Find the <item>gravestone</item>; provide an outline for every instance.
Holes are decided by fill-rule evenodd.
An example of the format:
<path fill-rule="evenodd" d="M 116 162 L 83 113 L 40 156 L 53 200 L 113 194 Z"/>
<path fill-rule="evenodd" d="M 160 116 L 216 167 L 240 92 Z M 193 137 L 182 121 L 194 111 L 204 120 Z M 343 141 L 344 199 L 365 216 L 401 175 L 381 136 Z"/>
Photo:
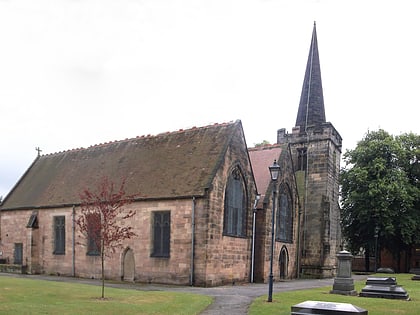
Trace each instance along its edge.
<path fill-rule="evenodd" d="M 341 314 L 346 315 L 361 314 L 368 314 L 368 311 L 362 308 L 346 303 L 325 302 L 321 301 L 306 301 L 295 305 L 291 307 L 291 315 L 317 314 L 328 315 L 337 315 Z"/>
<path fill-rule="evenodd" d="M 394 299 L 400 299 L 409 300 L 409 295 L 402 287 L 397 285 L 396 278 L 394 277 L 371 277 L 367 278 L 366 285 L 358 296 L 365 297 L 381 298 Z"/>
<path fill-rule="evenodd" d="M 385 273 L 394 274 L 395 272 L 392 268 L 388 268 L 380 267 L 382 268 L 378 268 L 376 272 L 379 273 Z"/>
<path fill-rule="evenodd" d="M 365 284 L 368 285 L 377 285 L 388 286 L 397 285 L 397 282 L 395 277 L 368 277 Z"/>
<path fill-rule="evenodd" d="M 354 281 L 351 276 L 352 268 L 352 260 L 353 256 L 347 251 L 341 251 L 337 254 L 338 264 L 338 272 L 337 276 L 334 280 L 333 289 L 329 292 L 333 294 L 352 295 L 357 295 L 357 293 L 354 289 Z"/>
<path fill-rule="evenodd" d="M 411 268 L 410 271 L 410 273 L 414 274 L 414 277 L 413 275 L 412 280 L 420 280 L 420 268 Z"/>

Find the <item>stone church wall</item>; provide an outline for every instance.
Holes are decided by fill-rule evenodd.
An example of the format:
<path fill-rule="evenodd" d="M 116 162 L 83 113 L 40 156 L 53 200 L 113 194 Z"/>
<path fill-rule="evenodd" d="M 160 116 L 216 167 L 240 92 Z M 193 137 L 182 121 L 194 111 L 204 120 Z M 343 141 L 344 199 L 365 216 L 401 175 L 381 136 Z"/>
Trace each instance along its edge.
<path fill-rule="evenodd" d="M 279 208 L 279 187 L 285 185 L 289 188 L 292 198 L 292 234 L 292 238 L 291 242 L 283 242 L 275 239 L 273 262 L 273 274 L 275 282 L 282 279 L 292 279 L 297 277 L 298 267 L 299 227 L 299 200 L 296 182 L 293 172 L 293 166 L 290 153 L 288 146 L 285 146 L 279 159 L 281 171 L 281 176 L 278 181 L 276 205 L 276 212 Z M 263 270 L 257 270 L 257 281 L 263 280 L 264 282 L 268 281 L 270 267 L 271 243 L 272 202 L 272 190 L 270 190 L 270 196 L 266 197 L 268 202 L 265 205 L 265 209 L 257 213 L 258 221 L 257 227 L 258 233 L 257 243 L 262 244 L 263 249 L 256 252 L 263 256 Z M 286 262 L 286 266 L 282 266 L 280 259 L 282 250 L 286 253 L 287 258 Z"/>
<path fill-rule="evenodd" d="M 0 253 L 1 251 L 0 259 L 4 259 L 8 264 L 14 264 L 14 252 L 16 243 L 22 244 L 23 248 L 22 255 L 22 263 L 26 265 L 28 260 L 30 259 L 30 252 L 28 252 L 27 245 L 31 243 L 31 238 L 28 239 L 27 229 L 25 228 L 31 215 L 32 211 L 24 210 L 17 212 L 9 212 L 1 211 L 1 223 L 2 225 L 0 239 Z"/>
<path fill-rule="evenodd" d="M 127 210 L 132 209 L 136 211 L 136 215 L 127 221 L 120 223 L 132 226 L 137 235 L 130 239 L 124 241 L 122 247 L 105 259 L 105 278 L 120 280 L 124 278 L 124 256 L 128 251 L 131 255 L 128 267 L 133 266 L 134 281 L 185 285 L 190 285 L 192 268 L 194 269 L 193 284 L 201 286 L 213 286 L 227 283 L 248 282 L 250 277 L 252 222 L 252 206 L 256 191 L 243 136 L 237 135 L 221 160 L 219 168 L 207 195 L 173 200 L 167 199 L 148 201 L 138 201 L 126 206 Z M 14 243 L 23 243 L 23 264 L 28 266 L 29 272 L 57 275 L 96 278 L 101 278 L 101 257 L 87 255 L 87 241 L 74 223 L 73 207 L 37 209 L 38 228 L 25 228 L 33 210 L 1 211 L 2 224 L 0 250 L 5 258 L 13 259 Z M 247 187 L 248 206 L 247 237 L 229 237 L 223 235 L 224 198 L 227 176 L 235 165 L 240 168 Z M 152 247 L 152 224 L 154 211 L 170 211 L 171 228 L 170 243 L 170 258 L 151 257 Z M 65 253 L 58 255 L 53 253 L 54 247 L 54 216 L 65 216 Z M 191 267 L 192 249 L 192 222 L 193 210 L 195 210 L 195 228 L 194 265 Z M 76 218 L 80 211 L 80 207 L 75 207 L 74 211 Z"/>
<path fill-rule="evenodd" d="M 229 147 L 212 184 L 209 194 L 208 203 L 197 209 L 197 233 L 196 254 L 201 256 L 195 260 L 198 268 L 196 275 L 196 285 L 211 286 L 244 282 L 248 282 L 250 278 L 252 223 L 252 211 L 251 207 L 255 198 L 256 190 L 253 183 L 253 179 L 244 140 L 241 135 L 232 138 L 231 146 Z M 232 237 L 223 235 L 224 207 L 224 198 L 227 178 L 232 170 L 236 165 L 240 168 L 247 187 L 248 200 L 247 233 L 247 237 Z"/>
<path fill-rule="evenodd" d="M 136 214 L 127 224 L 132 226 L 137 236 L 125 241 L 123 247 L 105 259 L 105 278 L 120 280 L 122 276 L 122 254 L 127 247 L 133 250 L 135 266 L 135 280 L 146 282 L 152 282 L 182 284 L 188 284 L 190 275 L 191 241 L 191 218 L 192 200 L 186 199 L 170 201 L 142 202 L 134 203 L 128 206 L 136 210 Z M 39 266 L 36 271 L 40 273 L 91 278 L 101 278 L 101 262 L 99 256 L 87 256 L 86 251 L 86 239 L 80 233 L 77 227 L 73 239 L 73 219 L 72 208 L 62 208 L 58 209 L 46 209 L 38 211 L 38 219 L 39 225 L 38 229 L 25 228 L 32 211 L 14 210 L 2 212 L 2 237 L 10 239 L 2 243 L 1 249 L 4 257 L 13 257 L 13 243 L 23 242 L 24 264 L 31 264 L 31 257 L 39 261 Z M 151 235 L 152 211 L 171 210 L 171 253 L 170 258 L 151 258 Z M 54 242 L 53 216 L 65 216 L 65 232 L 66 238 L 64 255 L 53 255 Z M 33 231 L 39 231 L 37 239 L 27 240 Z M 75 208 L 77 218 L 79 208 Z"/>
<path fill-rule="evenodd" d="M 284 129 L 278 130 L 278 141 L 281 143 L 290 142 L 294 165 L 296 169 L 296 177 L 298 181 L 299 192 L 302 210 L 301 237 L 301 272 L 303 276 L 316 277 L 331 277 L 335 275 L 336 260 L 335 256 L 339 249 L 341 238 L 339 223 L 338 184 L 339 165 L 341 152 L 341 138 L 334 128 L 329 122 L 313 127 L 309 127 L 305 132 L 301 132 L 298 126 L 294 128 L 292 134 L 286 134 Z M 298 153 L 306 151 L 304 163 Z"/>

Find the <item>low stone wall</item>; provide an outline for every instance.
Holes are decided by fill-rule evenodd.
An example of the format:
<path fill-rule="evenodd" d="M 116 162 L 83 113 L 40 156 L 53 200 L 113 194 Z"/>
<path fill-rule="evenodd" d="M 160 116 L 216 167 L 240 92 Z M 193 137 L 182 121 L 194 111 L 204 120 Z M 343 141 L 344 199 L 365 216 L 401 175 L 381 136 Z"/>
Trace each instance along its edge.
<path fill-rule="evenodd" d="M 364 257 L 356 256 L 357 257 L 353 257 L 352 264 L 352 270 L 355 271 L 362 272 L 366 272 L 365 262 L 365 258 Z M 375 262 L 373 257 L 370 257 L 369 262 L 369 271 L 373 271 L 375 266 Z"/>
<path fill-rule="evenodd" d="M 8 264 L 0 264 L 0 272 L 8 273 L 25 274 L 27 273 L 27 266 L 22 265 Z"/>

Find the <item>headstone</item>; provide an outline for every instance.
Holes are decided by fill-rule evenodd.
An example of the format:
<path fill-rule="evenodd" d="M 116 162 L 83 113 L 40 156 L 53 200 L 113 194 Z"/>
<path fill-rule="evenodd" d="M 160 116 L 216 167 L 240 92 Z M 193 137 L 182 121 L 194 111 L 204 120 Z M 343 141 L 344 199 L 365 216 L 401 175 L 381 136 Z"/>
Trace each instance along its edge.
<path fill-rule="evenodd" d="M 393 299 L 400 299 L 409 300 L 409 295 L 402 287 L 397 285 L 396 277 L 369 277 L 366 282 L 366 286 L 362 290 L 359 296 L 364 297 L 382 298 Z"/>
<path fill-rule="evenodd" d="M 379 285 L 386 286 L 397 285 L 397 282 L 395 277 L 368 277 L 366 281 L 366 285 Z"/>
<path fill-rule="evenodd" d="M 333 294 L 352 295 L 357 295 L 357 293 L 354 289 L 354 281 L 351 276 L 352 268 L 352 260 L 353 256 L 347 251 L 341 251 L 337 254 L 338 264 L 338 271 L 337 276 L 334 280 L 333 289 L 329 292 Z"/>
<path fill-rule="evenodd" d="M 396 272 L 391 268 L 378 268 L 376 272 L 379 273 L 386 273 L 393 274 Z"/>
<path fill-rule="evenodd" d="M 346 303 L 325 302 L 321 301 L 307 301 L 291 306 L 291 315 L 317 314 L 328 315 L 335 315 L 344 314 L 348 315 L 357 314 L 368 314 L 368 311 L 364 309 L 354 305 Z"/>
<path fill-rule="evenodd" d="M 410 271 L 410 273 L 414 274 L 414 277 L 413 275 L 412 280 L 420 280 L 420 268 L 411 268 Z"/>
<path fill-rule="evenodd" d="M 409 298 L 408 294 L 402 287 L 398 286 L 388 286 L 370 285 L 366 285 L 362 290 L 360 294 L 361 297 L 388 298 L 386 299 L 401 299 L 408 300 Z"/>

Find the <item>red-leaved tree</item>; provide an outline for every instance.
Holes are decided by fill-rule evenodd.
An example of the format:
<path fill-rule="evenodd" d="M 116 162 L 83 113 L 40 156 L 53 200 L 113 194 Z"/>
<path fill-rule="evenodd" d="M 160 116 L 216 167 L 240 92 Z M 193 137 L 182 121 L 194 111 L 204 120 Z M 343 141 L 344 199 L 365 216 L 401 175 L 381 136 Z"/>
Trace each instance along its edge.
<path fill-rule="evenodd" d="M 105 257 L 109 257 L 113 253 L 115 253 L 116 249 L 122 247 L 124 239 L 129 239 L 137 235 L 133 232 L 133 228 L 124 222 L 122 222 L 136 215 L 134 210 L 127 210 L 123 207 L 133 202 L 137 195 L 127 195 L 125 192 L 125 180 L 123 180 L 120 186 L 116 188 L 113 182 L 105 176 L 98 184 L 95 190 L 85 189 L 81 194 L 81 212 L 76 221 L 81 233 L 86 239 L 87 249 L 87 253 L 91 255 L 99 255 L 101 259 L 102 297 L 104 299 L 104 292 L 105 280 L 104 271 Z"/>

